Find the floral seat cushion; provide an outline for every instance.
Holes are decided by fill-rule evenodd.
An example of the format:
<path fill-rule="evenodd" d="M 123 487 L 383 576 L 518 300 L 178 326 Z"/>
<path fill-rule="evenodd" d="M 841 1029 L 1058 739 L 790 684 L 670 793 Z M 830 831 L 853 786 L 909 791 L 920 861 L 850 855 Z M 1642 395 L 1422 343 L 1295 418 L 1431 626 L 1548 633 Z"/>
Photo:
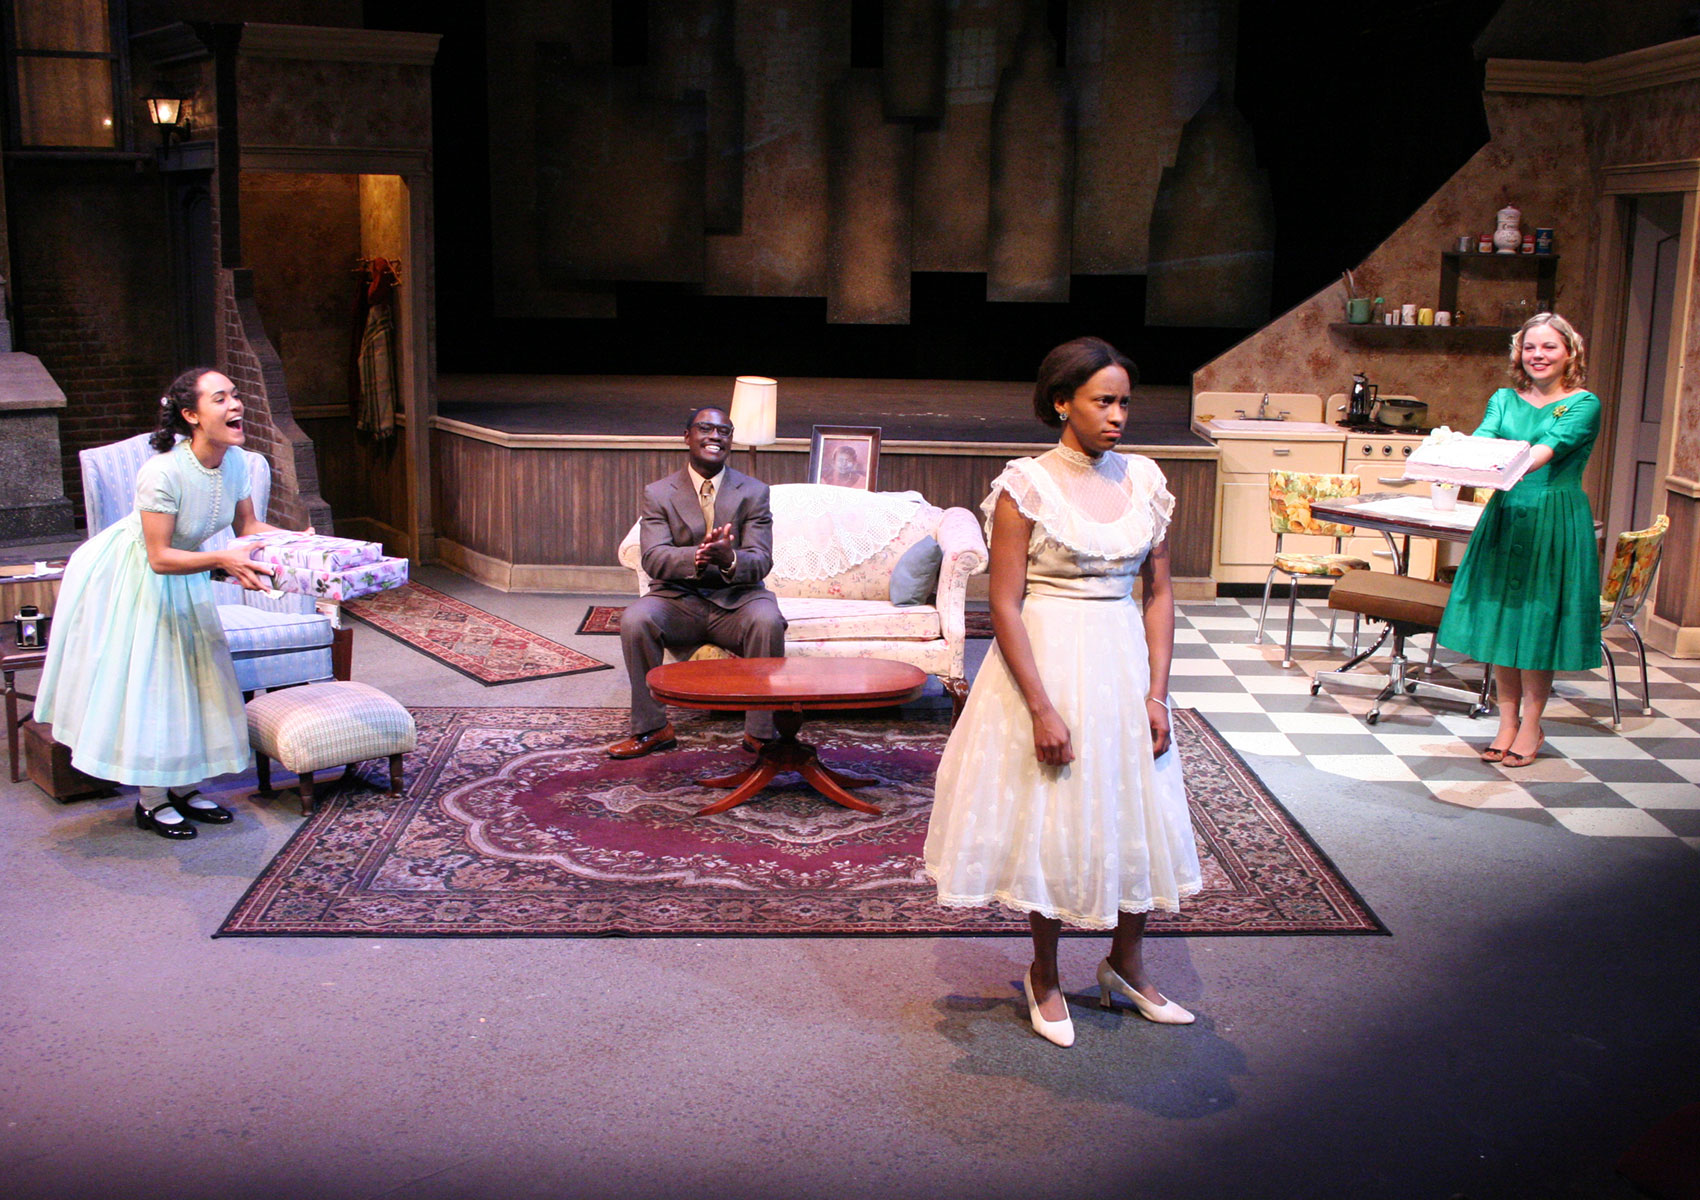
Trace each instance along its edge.
<path fill-rule="evenodd" d="M 1322 577 L 1337 577 L 1357 569 L 1369 569 L 1370 564 L 1365 559 L 1343 554 L 1313 554 L 1284 552 L 1274 556 L 1274 565 L 1278 570 L 1295 575 Z"/>

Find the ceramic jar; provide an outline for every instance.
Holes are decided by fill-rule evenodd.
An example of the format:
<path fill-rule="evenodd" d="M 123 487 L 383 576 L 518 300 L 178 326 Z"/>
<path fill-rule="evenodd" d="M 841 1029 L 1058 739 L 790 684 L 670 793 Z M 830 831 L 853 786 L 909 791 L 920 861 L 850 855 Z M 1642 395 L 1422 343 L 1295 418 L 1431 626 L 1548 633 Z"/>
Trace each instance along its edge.
<path fill-rule="evenodd" d="M 1521 218 L 1520 210 L 1510 205 L 1498 211 L 1496 218 L 1496 229 L 1492 240 L 1497 253 L 1506 254 L 1516 254 L 1522 245 Z"/>

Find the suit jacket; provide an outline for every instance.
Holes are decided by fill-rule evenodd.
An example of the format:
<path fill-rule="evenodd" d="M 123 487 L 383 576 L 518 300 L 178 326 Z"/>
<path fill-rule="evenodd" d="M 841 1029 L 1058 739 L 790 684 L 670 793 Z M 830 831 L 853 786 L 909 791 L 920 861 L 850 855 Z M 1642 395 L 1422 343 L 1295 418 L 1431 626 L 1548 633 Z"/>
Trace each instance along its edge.
<path fill-rule="evenodd" d="M 759 596 L 772 596 L 762 581 L 772 568 L 772 523 L 768 485 L 725 465 L 715 498 L 715 526 L 731 524 L 737 557 L 729 574 L 711 566 L 699 573 L 695 564 L 695 549 L 707 535 L 700 503 L 685 468 L 645 487 L 640 512 L 641 567 L 651 580 L 649 594 L 663 596 L 697 595 L 725 609 L 737 609 Z"/>

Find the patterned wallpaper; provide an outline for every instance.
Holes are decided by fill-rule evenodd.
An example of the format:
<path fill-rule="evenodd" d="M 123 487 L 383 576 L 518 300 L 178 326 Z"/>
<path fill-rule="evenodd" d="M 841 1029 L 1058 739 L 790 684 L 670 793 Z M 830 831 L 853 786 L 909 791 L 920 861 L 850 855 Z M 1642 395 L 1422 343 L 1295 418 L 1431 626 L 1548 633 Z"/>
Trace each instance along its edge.
<path fill-rule="evenodd" d="M 1700 81 L 1686 81 L 1593 99 L 1493 93 L 1485 97 L 1492 138 L 1441 190 L 1354 270 L 1362 287 L 1389 300 L 1433 304 L 1439 251 L 1452 245 L 1457 234 L 1489 227 L 1496 209 L 1508 201 L 1523 209 L 1524 228 L 1555 227 L 1559 255 L 1557 307 L 1590 336 L 1599 170 L 1612 165 L 1700 159 Z M 1329 393 L 1344 390 L 1354 370 L 1362 370 L 1386 392 L 1414 394 L 1430 402 L 1433 421 L 1468 428 L 1479 418 L 1488 395 L 1505 380 L 1505 352 L 1433 352 L 1359 344 L 1327 329 L 1340 316 L 1343 289 L 1336 283 L 1315 295 L 1194 374 L 1194 390 L 1272 390 Z M 1684 382 L 1677 409 L 1672 472 L 1687 479 L 1700 478 L 1700 288 L 1692 288 L 1687 315 Z M 1491 319 L 1507 295 L 1503 285 L 1473 293 L 1461 284 L 1460 303 L 1475 321 Z M 1700 278 L 1699 244 L 1694 249 L 1694 273 Z"/>
<path fill-rule="evenodd" d="M 1437 302 L 1442 251 L 1454 248 L 1458 235 L 1492 230 L 1495 212 L 1509 202 L 1522 210 L 1524 230 L 1554 227 L 1558 254 L 1557 307 L 1586 333 L 1592 301 L 1588 267 L 1593 255 L 1593 189 L 1582 100 L 1566 97 L 1489 95 L 1486 102 L 1492 140 L 1361 264 L 1349 264 L 1361 289 L 1392 304 L 1409 303 L 1432 308 Z M 1428 349 L 1379 343 L 1330 330 L 1330 323 L 1343 321 L 1344 286 L 1335 282 L 1193 374 L 1193 391 L 1274 391 L 1330 394 L 1349 390 L 1353 372 L 1362 371 L 1386 393 L 1417 396 L 1430 404 L 1430 421 L 1469 429 L 1479 421 L 1490 393 L 1505 382 L 1508 347 Z M 1471 324 L 1501 324 L 1505 304 L 1534 300 L 1534 266 L 1464 270 L 1457 301 Z"/>

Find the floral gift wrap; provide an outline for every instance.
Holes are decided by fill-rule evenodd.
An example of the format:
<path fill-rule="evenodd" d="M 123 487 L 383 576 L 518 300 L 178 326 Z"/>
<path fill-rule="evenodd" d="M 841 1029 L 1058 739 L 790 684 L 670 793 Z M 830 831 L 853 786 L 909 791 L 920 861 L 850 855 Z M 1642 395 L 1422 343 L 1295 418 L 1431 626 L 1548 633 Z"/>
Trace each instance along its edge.
<path fill-rule="evenodd" d="M 409 561 L 404 558 L 381 557 L 376 560 L 343 570 L 323 570 L 284 564 L 273 564 L 272 584 L 275 590 L 309 596 L 322 601 L 341 603 L 405 585 L 409 577 Z"/>
<path fill-rule="evenodd" d="M 252 547 L 250 556 L 254 561 L 321 572 L 343 572 L 380 561 L 383 557 L 383 547 L 380 543 L 287 531 L 274 531 L 249 535 L 235 540 L 235 544 Z"/>

